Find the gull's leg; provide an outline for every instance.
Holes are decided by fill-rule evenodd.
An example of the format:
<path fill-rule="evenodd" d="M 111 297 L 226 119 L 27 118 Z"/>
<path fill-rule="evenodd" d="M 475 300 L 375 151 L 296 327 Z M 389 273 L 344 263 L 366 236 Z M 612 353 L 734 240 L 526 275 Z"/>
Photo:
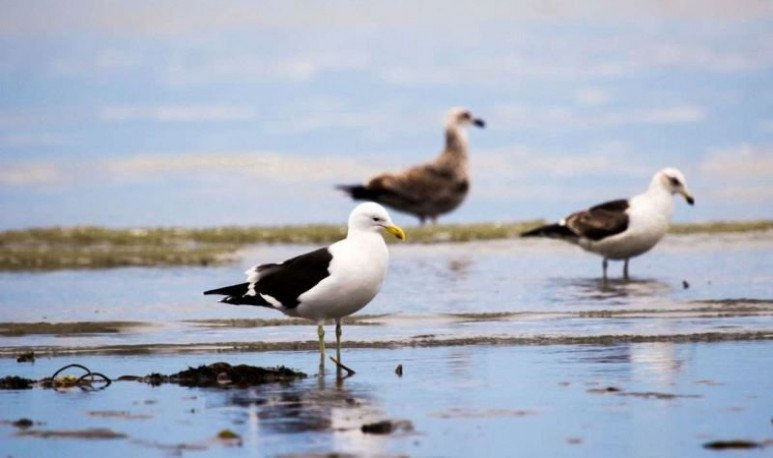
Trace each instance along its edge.
<path fill-rule="evenodd" d="M 337 371 L 337 377 L 339 380 L 343 380 L 343 378 L 347 378 L 355 374 L 355 371 L 341 363 L 341 337 L 342 333 L 341 318 L 336 318 L 336 358 L 330 357 L 331 360 L 336 363 Z M 347 373 L 346 377 L 342 377 L 342 372 L 344 369 Z"/>
<path fill-rule="evenodd" d="M 341 319 L 337 317 L 336 322 L 336 327 L 335 331 L 336 337 L 336 357 L 338 362 L 341 363 L 341 336 L 342 334 Z"/>
<path fill-rule="evenodd" d="M 627 280 L 629 279 L 628 266 L 629 260 L 627 257 L 624 261 L 623 273 L 623 277 L 626 281 Z"/>
<path fill-rule="evenodd" d="M 608 262 L 607 258 L 603 258 L 602 264 L 603 272 L 603 280 L 606 281 L 607 279 L 607 274 Z"/>
<path fill-rule="evenodd" d="M 423 215 L 419 215 L 418 218 L 419 218 L 419 222 L 420 226 L 423 226 L 425 223 L 425 216 Z"/>
<path fill-rule="evenodd" d="M 325 343 L 324 339 L 325 335 L 324 327 L 321 321 L 318 325 L 319 348 L 320 352 L 320 371 L 324 373 L 325 351 Z"/>
<path fill-rule="evenodd" d="M 431 220 L 433 225 L 436 225 L 437 223 L 437 215 L 433 215 L 432 217 L 431 215 Z"/>

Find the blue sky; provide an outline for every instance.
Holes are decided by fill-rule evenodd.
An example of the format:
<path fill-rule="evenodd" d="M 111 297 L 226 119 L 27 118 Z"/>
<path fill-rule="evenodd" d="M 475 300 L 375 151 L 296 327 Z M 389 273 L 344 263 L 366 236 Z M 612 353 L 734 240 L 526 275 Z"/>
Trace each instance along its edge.
<path fill-rule="evenodd" d="M 764 1 L 652 1 L 626 5 L 604 0 L 591 2 L 556 1 L 408 2 L 192 2 L 0 1 L 0 228 L 79 224 L 208 226 L 226 224 L 343 223 L 353 204 L 332 188 L 335 183 L 356 183 L 381 170 L 395 170 L 434 157 L 441 148 L 443 113 L 452 106 L 465 105 L 489 123 L 486 129 L 470 132 L 472 192 L 461 208 L 441 220 L 448 222 L 501 221 L 560 217 L 571 210 L 642 191 L 655 171 L 668 165 L 683 169 L 698 204 L 693 208 L 677 203 L 677 221 L 773 218 L 773 3 Z M 414 223 L 413 217 L 394 215 L 397 222 Z"/>

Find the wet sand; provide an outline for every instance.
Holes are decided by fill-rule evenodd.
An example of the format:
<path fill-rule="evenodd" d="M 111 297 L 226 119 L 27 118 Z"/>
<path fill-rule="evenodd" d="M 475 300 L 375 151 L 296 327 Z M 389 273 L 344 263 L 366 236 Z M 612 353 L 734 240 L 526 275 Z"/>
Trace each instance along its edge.
<path fill-rule="evenodd" d="M 315 376 L 287 384 L 269 384 L 251 388 L 185 388 L 168 384 L 153 388 L 138 382 L 117 382 L 102 391 L 67 390 L 63 392 L 42 389 L 2 392 L 3 420 L 31 419 L 34 425 L 24 430 L 0 424 L 4 453 L 13 456 L 45 456 L 54 446 L 61 456 L 74 456 L 85 450 L 94 455 L 115 456 L 117 448 L 131 455 L 182 453 L 204 450 L 224 456 L 277 456 L 339 453 L 361 456 L 480 456 L 521 454 L 531 456 L 716 456 L 702 445 L 717 440 L 743 439 L 761 443 L 770 439 L 770 399 L 773 361 L 767 341 L 707 343 L 642 343 L 613 345 L 477 346 L 383 349 L 352 349 L 345 353 L 345 362 L 358 370 L 355 376 L 338 382 L 331 367 L 323 378 Z M 35 379 L 48 376 L 61 365 L 76 361 L 114 377 L 158 371 L 172 372 L 191 366 L 219 361 L 269 366 L 281 363 L 316 375 L 317 371 L 315 351 L 111 356 L 84 355 L 38 359 L 33 366 L 0 359 L 0 373 L 14 373 Z M 389 434 L 364 433 L 361 426 L 390 419 L 395 429 Z M 215 438 L 225 428 L 239 435 L 241 446 Z M 81 437 L 102 428 L 108 437 Z M 752 456 L 766 456 L 763 450 L 752 450 Z M 398 363 L 403 366 L 402 378 L 395 373 Z M 73 437 L 60 437 L 65 430 Z"/>
<path fill-rule="evenodd" d="M 314 327 L 264 309 L 225 306 L 200 295 L 200 291 L 231 280 L 256 260 L 273 261 L 304 248 L 296 246 L 256 246 L 236 265 L 207 268 L 159 268 L 0 274 L 0 374 L 42 379 L 68 363 L 81 363 L 110 377 L 174 372 L 219 361 L 270 367 L 284 365 L 311 375 L 304 380 L 249 388 L 188 388 L 121 381 L 99 391 L 41 389 L 0 391 L 0 451 L 11 456 L 44 456 L 54 448 L 63 456 L 93 455 L 192 455 L 202 451 L 225 456 L 326 456 L 331 453 L 371 456 L 545 455 L 549 456 L 713 456 L 725 445 L 763 445 L 743 453 L 763 457 L 771 448 L 773 301 L 773 237 L 768 233 L 669 236 L 653 253 L 632 262 L 633 281 L 599 281 L 600 260 L 573 247 L 549 241 L 507 241 L 393 247 L 390 273 L 381 295 L 344 328 L 344 363 L 356 369 L 357 375 L 338 382 L 332 369 L 319 378 Z M 16 363 L 16 355 L 34 351 L 35 363 Z M 609 270 L 619 275 L 618 263 Z"/>

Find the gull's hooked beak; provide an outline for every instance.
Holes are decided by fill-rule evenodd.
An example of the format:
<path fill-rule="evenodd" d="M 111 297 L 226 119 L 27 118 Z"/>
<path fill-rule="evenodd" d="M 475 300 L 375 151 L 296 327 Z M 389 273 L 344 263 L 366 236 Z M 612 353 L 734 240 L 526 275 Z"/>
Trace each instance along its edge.
<path fill-rule="evenodd" d="M 472 123 L 476 126 L 480 128 L 484 128 L 485 126 L 485 122 L 484 120 L 479 118 L 476 118 L 472 120 Z"/>
<path fill-rule="evenodd" d="M 385 230 L 400 240 L 404 240 L 406 239 L 406 235 L 402 228 L 399 227 L 395 225 L 390 225 L 388 226 L 384 226 Z"/>
<path fill-rule="evenodd" d="M 692 206 L 693 204 L 694 206 L 695 201 L 694 197 L 687 191 L 682 189 L 678 191 L 685 199 L 688 204 Z"/>

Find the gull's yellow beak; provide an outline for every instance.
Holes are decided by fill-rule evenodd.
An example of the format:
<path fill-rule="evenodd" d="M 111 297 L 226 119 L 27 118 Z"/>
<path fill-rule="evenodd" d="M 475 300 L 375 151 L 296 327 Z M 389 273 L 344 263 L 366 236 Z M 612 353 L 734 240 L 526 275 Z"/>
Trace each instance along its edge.
<path fill-rule="evenodd" d="M 405 240 L 406 239 L 406 235 L 402 228 L 399 227 L 395 225 L 391 225 L 389 226 L 384 226 L 387 232 L 388 232 L 393 235 L 397 238 L 401 240 Z"/>

